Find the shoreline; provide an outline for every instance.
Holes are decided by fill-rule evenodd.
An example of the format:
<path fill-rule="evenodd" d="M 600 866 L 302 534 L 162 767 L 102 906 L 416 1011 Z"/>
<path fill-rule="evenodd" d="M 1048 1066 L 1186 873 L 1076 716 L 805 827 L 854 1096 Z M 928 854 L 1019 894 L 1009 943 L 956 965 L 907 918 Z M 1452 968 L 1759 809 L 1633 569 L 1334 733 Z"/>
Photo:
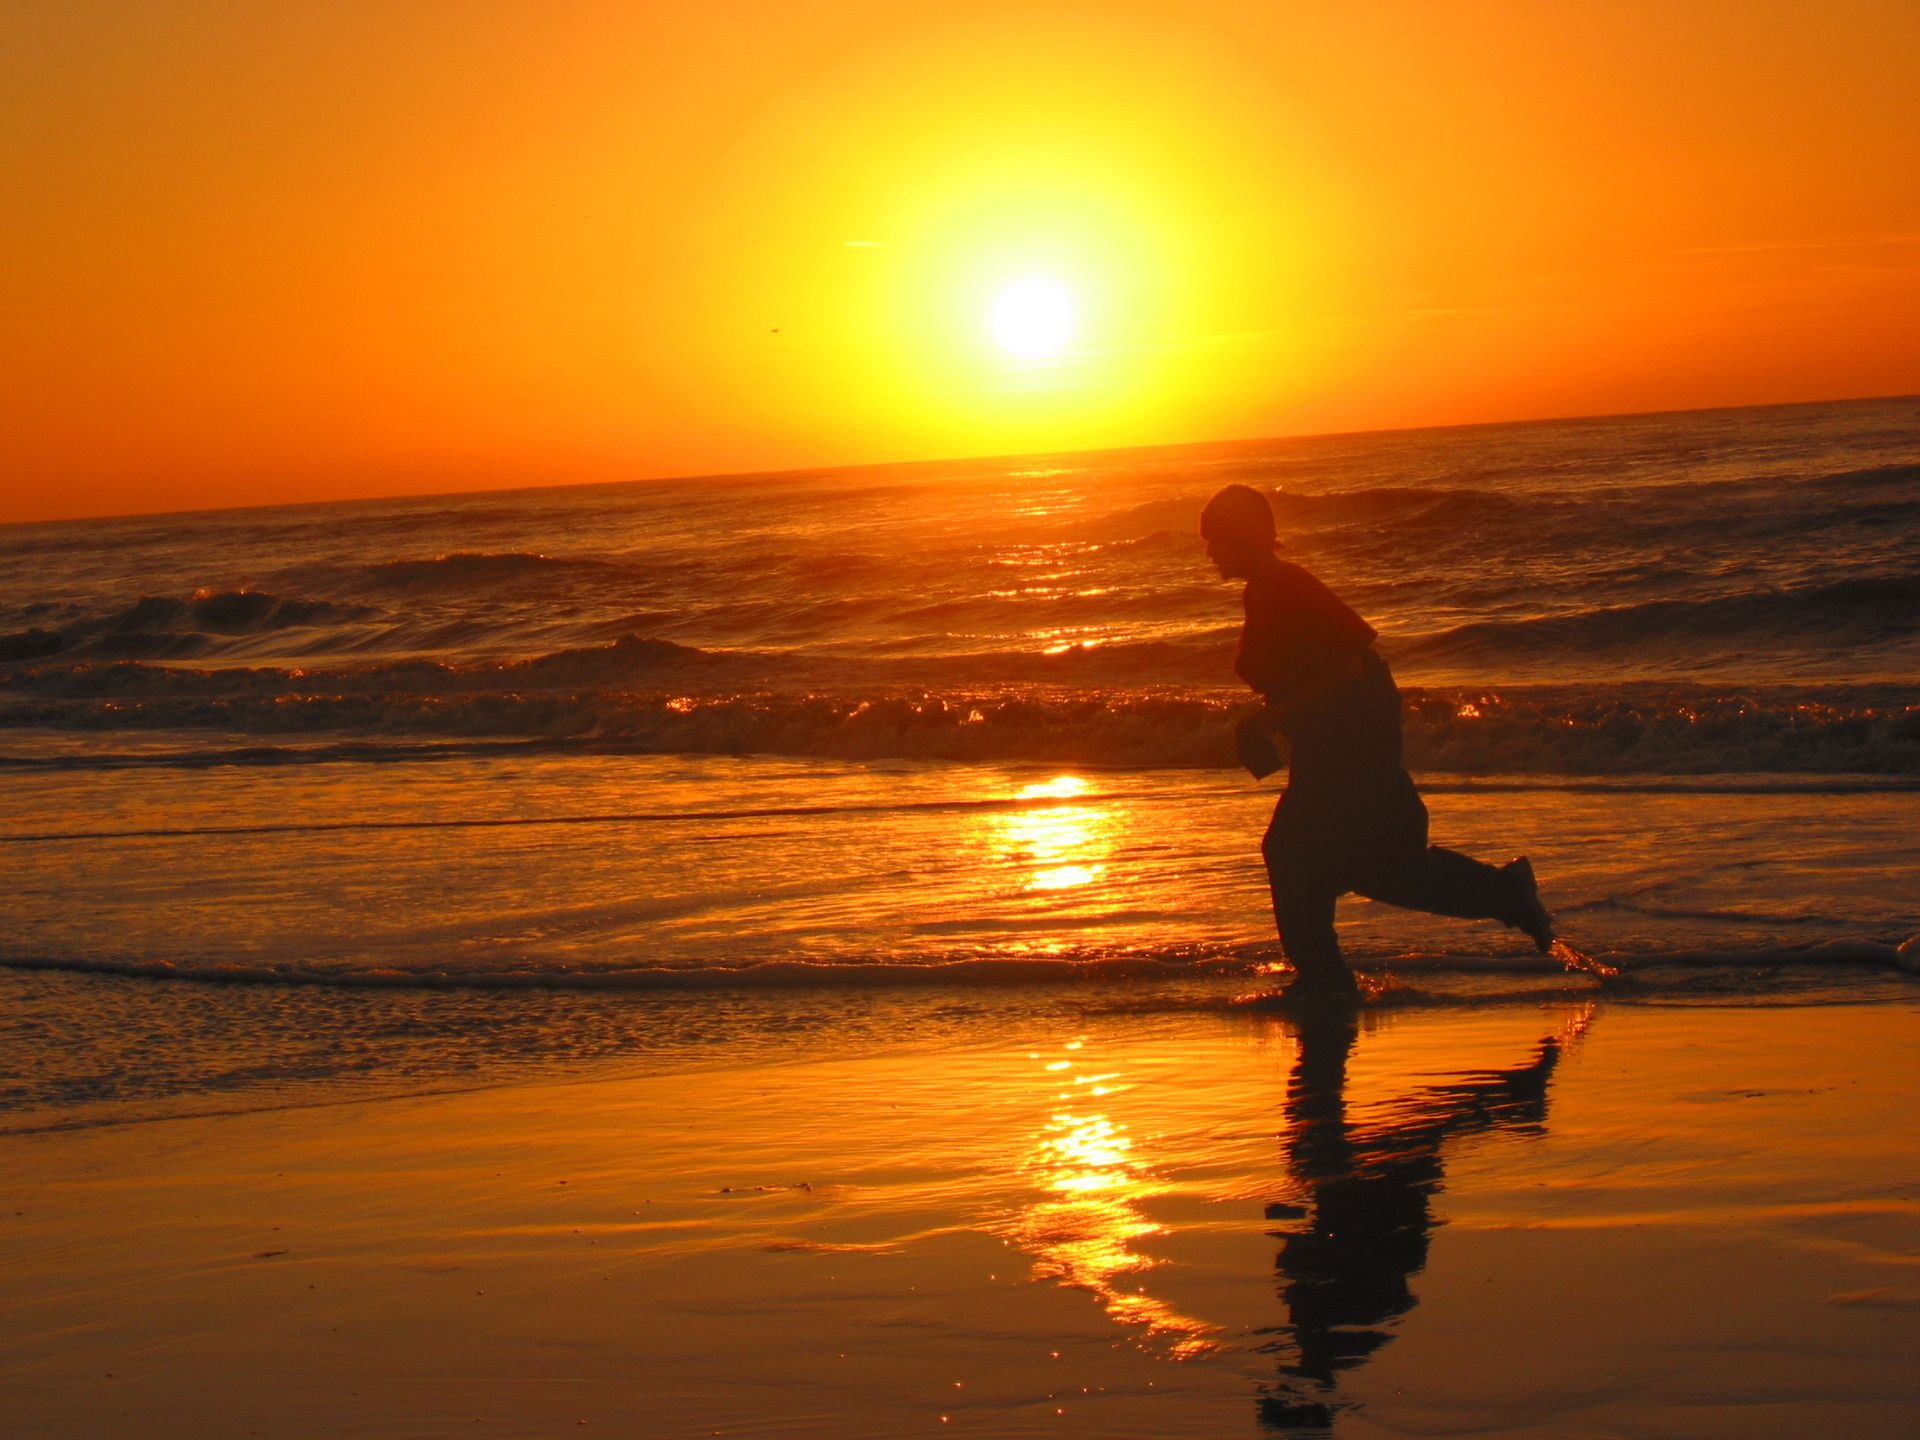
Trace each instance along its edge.
<path fill-rule="evenodd" d="M 1106 957 L 855 966 L 783 961 L 724 974 L 697 969 L 680 985 L 672 972 L 642 974 L 636 987 L 622 973 L 530 976 L 528 985 L 491 983 L 496 977 L 397 976 L 366 986 L 348 977 L 311 976 L 299 983 L 189 971 L 0 964 L 0 1031 L 17 1063 L 0 1081 L 0 1137 L 427 1097 L 546 1083 L 586 1084 L 847 1058 L 964 1050 L 1008 1027 L 1036 1033 L 1115 1023 L 1179 1033 L 1199 1026 L 1268 1024 L 1283 1016 L 1278 947 L 1267 941 L 1214 961 Z M 1584 1002 L 1619 1009 L 1902 1006 L 1920 1000 L 1913 978 L 1918 939 L 1612 958 L 1625 973 L 1605 980 L 1538 955 L 1425 951 L 1393 957 L 1351 957 L 1368 995 L 1360 1017 L 1369 1026 L 1465 1013 L 1490 1017 Z"/>

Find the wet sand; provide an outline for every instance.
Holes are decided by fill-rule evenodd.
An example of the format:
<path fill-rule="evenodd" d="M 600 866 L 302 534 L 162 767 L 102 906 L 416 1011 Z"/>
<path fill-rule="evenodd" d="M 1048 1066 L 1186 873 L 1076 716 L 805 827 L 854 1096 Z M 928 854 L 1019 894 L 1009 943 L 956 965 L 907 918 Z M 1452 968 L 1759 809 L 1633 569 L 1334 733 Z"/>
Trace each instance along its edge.
<path fill-rule="evenodd" d="M 1012 1021 L 987 1043 L 898 1044 L 855 1055 L 815 1040 L 783 1062 L 628 1073 L 612 1061 L 554 1083 L 0 1136 L 0 1435 L 13 1436 L 661 1435 L 1253 1435 L 1291 1431 L 1349 1436 L 1897 1436 L 1920 1428 L 1920 1169 L 1911 1120 L 1920 1101 L 1920 1006 L 1652 1006 L 1606 1002 L 1383 1012 L 1352 1035 L 1260 1014 L 1102 1015 L 1074 1030 Z"/>

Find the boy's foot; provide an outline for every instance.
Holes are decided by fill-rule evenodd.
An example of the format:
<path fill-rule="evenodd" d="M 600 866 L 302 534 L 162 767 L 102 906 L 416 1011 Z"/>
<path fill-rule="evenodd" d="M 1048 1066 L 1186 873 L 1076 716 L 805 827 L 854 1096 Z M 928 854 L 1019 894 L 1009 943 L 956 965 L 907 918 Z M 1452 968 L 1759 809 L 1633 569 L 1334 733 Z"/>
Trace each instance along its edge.
<path fill-rule="evenodd" d="M 1279 996 L 1280 1003 L 1289 1009 L 1326 1010 L 1338 1011 L 1356 1008 L 1363 1004 L 1363 995 L 1351 972 L 1343 969 L 1336 974 L 1310 973 L 1298 974 Z"/>
<path fill-rule="evenodd" d="M 1539 898 L 1534 873 L 1528 858 L 1522 856 L 1501 867 L 1501 873 L 1509 878 L 1516 891 L 1512 917 L 1508 923 L 1528 935 L 1540 953 L 1548 953 L 1554 939 L 1552 920 Z"/>

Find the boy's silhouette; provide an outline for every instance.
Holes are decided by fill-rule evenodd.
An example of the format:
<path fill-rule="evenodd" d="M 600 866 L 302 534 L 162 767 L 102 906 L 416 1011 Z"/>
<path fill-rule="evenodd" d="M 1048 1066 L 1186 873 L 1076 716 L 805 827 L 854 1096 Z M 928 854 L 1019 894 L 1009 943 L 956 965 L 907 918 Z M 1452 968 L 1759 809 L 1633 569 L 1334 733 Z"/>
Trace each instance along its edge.
<path fill-rule="evenodd" d="M 1336 899 L 1347 891 L 1408 909 L 1466 918 L 1491 918 L 1525 932 L 1544 954 L 1554 935 L 1525 856 L 1498 868 L 1428 844 L 1428 813 L 1402 762 L 1401 699 L 1388 668 L 1372 648 L 1376 631 L 1305 569 L 1278 557 L 1271 505 L 1260 492 L 1236 483 L 1217 492 L 1202 512 L 1201 533 L 1222 578 L 1245 580 L 1245 622 L 1234 668 L 1268 703 L 1241 723 L 1235 740 L 1242 763 L 1258 778 L 1280 767 L 1276 731 L 1290 740 L 1289 779 L 1262 844 L 1279 935 L 1297 978 L 1287 993 L 1297 999 L 1346 1001 L 1357 998 L 1357 986 L 1342 957 L 1334 927 Z"/>

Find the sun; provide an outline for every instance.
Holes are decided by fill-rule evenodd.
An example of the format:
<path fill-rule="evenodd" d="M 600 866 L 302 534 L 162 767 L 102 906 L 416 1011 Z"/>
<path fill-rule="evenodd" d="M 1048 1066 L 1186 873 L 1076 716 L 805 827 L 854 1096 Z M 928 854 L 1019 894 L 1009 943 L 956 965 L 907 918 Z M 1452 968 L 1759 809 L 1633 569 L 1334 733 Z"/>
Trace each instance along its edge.
<path fill-rule="evenodd" d="M 1001 290 L 992 304 L 989 324 L 995 338 L 1005 351 L 1026 359 L 1042 359 L 1059 353 L 1073 334 L 1076 318 L 1073 297 L 1061 283 L 1048 277 L 1034 276 L 1018 280 Z"/>

